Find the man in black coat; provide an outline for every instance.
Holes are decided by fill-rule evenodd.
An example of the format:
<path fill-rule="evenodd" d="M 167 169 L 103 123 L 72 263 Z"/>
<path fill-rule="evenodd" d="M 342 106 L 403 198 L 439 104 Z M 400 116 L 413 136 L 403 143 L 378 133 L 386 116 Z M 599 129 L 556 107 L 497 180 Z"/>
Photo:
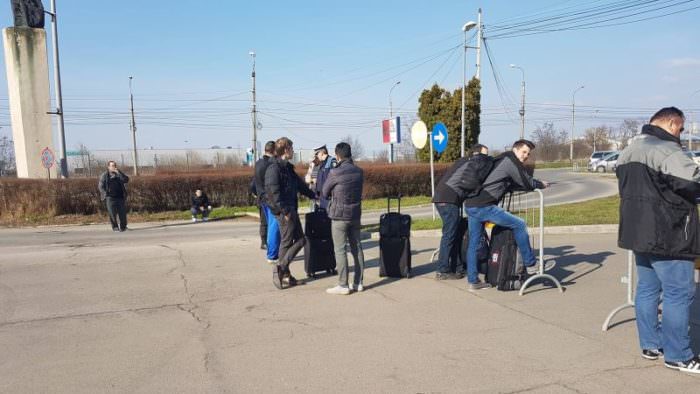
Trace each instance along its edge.
<path fill-rule="evenodd" d="M 296 285 L 297 281 L 290 273 L 289 266 L 294 258 L 305 244 L 304 234 L 298 214 L 298 194 L 301 193 L 311 199 L 315 198 L 315 193 L 311 191 L 305 182 L 295 171 L 290 161 L 294 157 L 293 142 L 284 136 L 276 141 L 275 152 L 277 157 L 271 158 L 265 174 L 265 201 L 277 219 L 280 229 L 281 238 L 278 262 L 273 273 L 273 282 L 278 289 Z"/>
<path fill-rule="evenodd" d="M 267 249 L 267 262 L 274 263 L 278 258 L 280 238 L 279 231 L 279 227 L 276 220 L 269 207 L 265 202 L 265 173 L 270 163 L 270 159 L 274 157 L 275 145 L 275 141 L 268 141 L 265 145 L 265 154 L 255 164 L 255 173 L 250 188 L 251 193 L 256 196 L 256 202 L 259 208 L 260 222 L 261 249 Z"/>
<path fill-rule="evenodd" d="M 126 231 L 127 225 L 126 207 L 125 203 L 127 195 L 125 184 L 129 182 L 129 177 L 118 169 L 115 161 L 108 161 L 108 170 L 101 174 L 98 185 L 102 201 L 105 201 L 113 231 Z"/>

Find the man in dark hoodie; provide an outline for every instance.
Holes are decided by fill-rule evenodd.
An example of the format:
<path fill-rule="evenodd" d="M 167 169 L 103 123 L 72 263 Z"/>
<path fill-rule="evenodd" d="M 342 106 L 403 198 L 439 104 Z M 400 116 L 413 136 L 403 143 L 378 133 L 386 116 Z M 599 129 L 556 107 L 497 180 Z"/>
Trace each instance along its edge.
<path fill-rule="evenodd" d="M 265 199 L 265 177 L 267 169 L 275 155 L 275 141 L 268 141 L 264 146 L 265 154 L 255 164 L 255 174 L 250 187 L 251 193 L 256 196 L 260 214 L 260 225 L 261 249 L 267 249 L 266 255 L 268 263 L 276 263 L 278 258 L 280 239 L 279 227 L 276 219 Z"/>
<path fill-rule="evenodd" d="M 466 166 L 481 166 L 490 168 L 493 158 L 488 156 L 488 148 L 480 144 L 476 144 L 470 148 L 470 156 L 459 159 L 448 169 L 438 182 L 432 202 L 435 204 L 443 223 L 440 245 L 437 271 L 435 279 L 439 280 L 450 279 L 462 279 L 465 275 L 465 267 L 456 267 L 456 272 L 452 272 L 450 265 L 450 259 L 458 261 L 460 245 L 459 238 L 460 208 L 466 196 L 467 191 L 462 187 L 470 180 L 463 179 L 474 175 L 469 171 Z"/>
<path fill-rule="evenodd" d="M 273 283 L 279 289 L 296 285 L 297 281 L 290 273 L 289 266 L 294 258 L 305 244 L 304 234 L 297 211 L 298 207 L 298 193 L 304 194 L 311 199 L 315 198 L 315 193 L 311 191 L 302 178 L 295 172 L 294 167 L 289 161 L 294 157 L 293 142 L 285 137 L 277 139 L 275 146 L 275 152 L 277 157 L 271 158 L 265 176 L 265 201 L 277 219 L 279 225 L 281 238 L 279 253 L 279 260 L 273 273 Z"/>
<path fill-rule="evenodd" d="M 129 182 L 129 177 L 118 169 L 115 161 L 108 161 L 108 170 L 101 174 L 98 185 L 101 198 L 106 204 L 111 224 L 113 231 L 127 231 L 126 201 L 127 193 L 125 184 Z"/>
<path fill-rule="evenodd" d="M 680 135 L 684 129 L 685 114 L 677 108 L 670 107 L 659 110 L 642 130 L 619 155 L 616 172 L 618 179 L 620 199 L 620 222 L 618 236 L 618 245 L 635 253 L 638 278 L 635 303 L 636 318 L 642 357 L 651 361 L 663 356 L 666 367 L 688 373 L 700 374 L 700 357 L 693 353 L 688 329 L 691 309 L 696 289 L 693 276 L 694 267 L 693 260 L 700 256 L 700 221 L 698 217 L 697 203 L 700 196 L 700 168 L 681 150 Z M 658 316 L 662 293 L 663 297 L 663 309 L 661 323 Z"/>
<path fill-rule="evenodd" d="M 483 183 L 483 187 L 476 196 L 467 198 L 464 203 L 468 217 L 469 244 L 467 254 L 467 276 L 470 291 L 491 287 L 488 283 L 481 282 L 478 277 L 477 250 L 484 223 L 488 221 L 497 225 L 512 229 L 524 265 L 529 273 L 535 273 L 537 260 L 532 251 L 525 221 L 498 206 L 498 201 L 509 191 L 515 189 L 529 191 L 536 189 L 544 189 L 549 185 L 545 182 L 535 179 L 528 174 L 523 165 L 535 147 L 534 143 L 528 140 L 521 139 L 514 143 L 510 152 L 505 152 L 497 158 L 491 171 Z M 554 267 L 555 261 L 548 261 L 544 268 L 545 272 Z"/>

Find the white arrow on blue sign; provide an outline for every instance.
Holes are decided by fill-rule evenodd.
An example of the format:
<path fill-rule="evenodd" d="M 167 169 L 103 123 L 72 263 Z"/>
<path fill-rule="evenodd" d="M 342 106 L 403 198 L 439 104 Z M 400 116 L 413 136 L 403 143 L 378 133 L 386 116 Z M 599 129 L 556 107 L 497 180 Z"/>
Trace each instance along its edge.
<path fill-rule="evenodd" d="M 434 148 L 437 153 L 442 153 L 446 149 L 448 140 L 448 132 L 446 127 L 442 122 L 438 122 L 433 127 L 431 140 Z"/>

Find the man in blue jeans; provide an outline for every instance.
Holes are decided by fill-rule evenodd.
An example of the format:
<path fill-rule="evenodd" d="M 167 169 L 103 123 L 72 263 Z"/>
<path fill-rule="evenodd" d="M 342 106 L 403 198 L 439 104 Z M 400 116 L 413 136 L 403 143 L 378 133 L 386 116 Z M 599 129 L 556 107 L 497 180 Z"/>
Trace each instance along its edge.
<path fill-rule="evenodd" d="M 663 356 L 667 368 L 700 375 L 700 357 L 694 355 L 690 345 L 689 328 L 690 307 L 693 301 L 696 287 L 694 280 L 694 259 L 700 256 L 700 224 L 696 202 L 700 195 L 700 168 L 683 152 L 680 141 L 680 135 L 684 128 L 685 117 L 681 111 L 673 106 L 659 110 L 642 130 L 619 155 L 616 171 L 621 201 L 618 245 L 635 253 L 638 279 L 635 303 L 636 318 L 642 357 L 649 360 L 655 360 Z M 658 313 L 663 292 L 662 322 L 659 322 Z"/>
<path fill-rule="evenodd" d="M 459 257 L 461 243 L 459 238 L 460 214 L 460 208 L 465 197 L 465 191 L 462 186 L 468 181 L 464 178 L 473 174 L 467 170 L 467 166 L 476 165 L 491 166 L 491 163 L 478 163 L 478 161 L 486 162 L 492 160 L 488 155 L 488 148 L 480 144 L 476 144 L 471 147 L 469 156 L 457 160 L 445 173 L 438 182 L 432 202 L 435 204 L 443 223 L 436 276 L 435 280 L 456 279 L 464 279 L 466 268 L 461 265 L 452 268 L 449 261 L 464 261 Z"/>
<path fill-rule="evenodd" d="M 275 155 L 275 141 L 268 141 L 264 148 L 265 152 L 262 158 L 255 163 L 255 173 L 253 181 L 251 185 L 251 192 L 257 196 L 258 203 L 260 207 L 261 218 L 261 237 L 264 236 L 264 243 L 266 251 L 267 262 L 271 264 L 276 264 L 278 260 L 279 249 L 280 245 L 280 234 L 278 222 L 269 205 L 266 199 L 265 190 L 265 176 L 267 169 Z M 264 226 L 262 221 L 265 221 Z"/>
<path fill-rule="evenodd" d="M 524 265 L 530 275 L 537 272 L 537 260 L 532 251 L 530 244 L 525 221 L 498 206 L 498 202 L 508 191 L 514 189 L 529 191 L 536 189 L 544 189 L 549 185 L 545 182 L 535 179 L 527 173 L 523 165 L 527 160 L 531 152 L 536 146 L 529 140 L 520 139 L 514 143 L 510 152 L 505 152 L 497 158 L 492 170 L 483 183 L 483 187 L 476 196 L 468 198 L 464 201 L 468 218 L 469 244 L 467 254 L 467 275 L 470 292 L 490 287 L 489 283 L 484 283 L 478 278 L 477 251 L 485 222 L 489 222 L 512 229 Z M 545 272 L 555 266 L 555 261 L 548 261 L 544 268 Z"/>

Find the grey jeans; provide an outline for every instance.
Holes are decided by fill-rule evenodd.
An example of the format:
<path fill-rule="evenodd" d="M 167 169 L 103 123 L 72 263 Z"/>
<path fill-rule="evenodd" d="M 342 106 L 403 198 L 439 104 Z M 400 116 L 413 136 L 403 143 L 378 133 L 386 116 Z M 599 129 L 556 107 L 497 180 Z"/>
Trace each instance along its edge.
<path fill-rule="evenodd" d="M 332 220 L 332 235 L 336 261 L 339 273 L 339 285 L 344 286 L 348 286 L 348 260 L 345 246 L 347 241 L 350 247 L 350 251 L 353 257 L 354 263 L 354 279 L 353 283 L 356 285 L 363 283 L 364 260 L 364 256 L 360 240 L 360 220 L 350 221 Z"/>

